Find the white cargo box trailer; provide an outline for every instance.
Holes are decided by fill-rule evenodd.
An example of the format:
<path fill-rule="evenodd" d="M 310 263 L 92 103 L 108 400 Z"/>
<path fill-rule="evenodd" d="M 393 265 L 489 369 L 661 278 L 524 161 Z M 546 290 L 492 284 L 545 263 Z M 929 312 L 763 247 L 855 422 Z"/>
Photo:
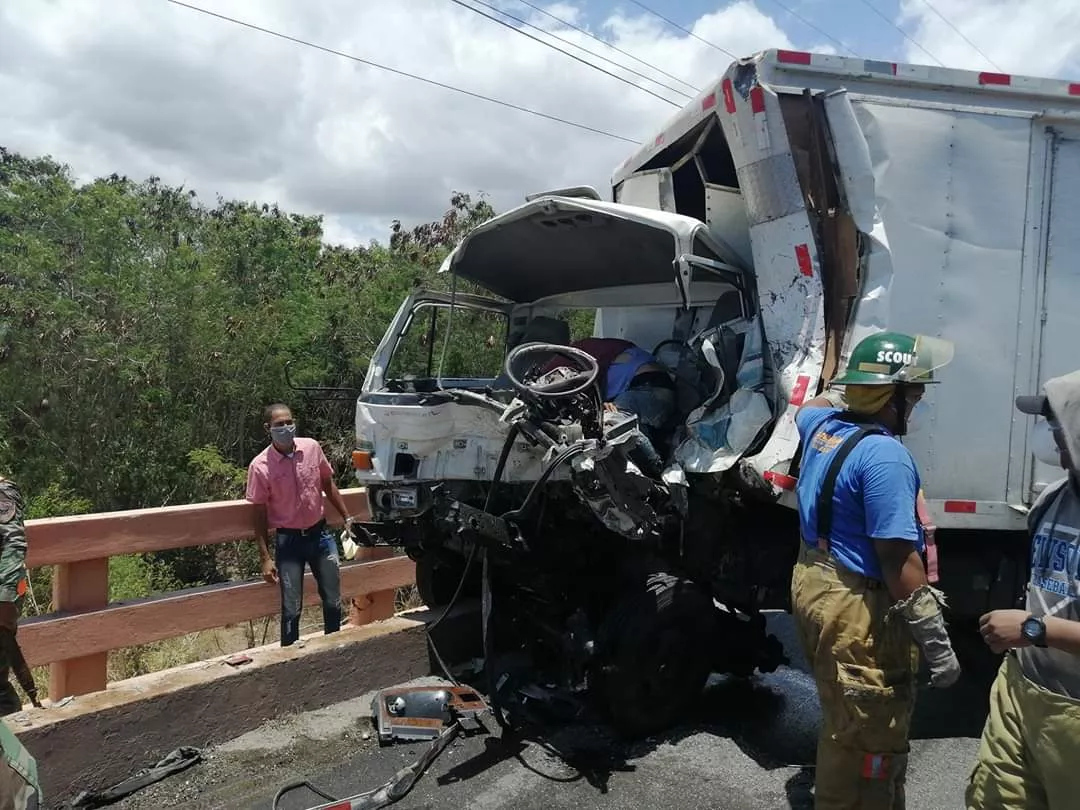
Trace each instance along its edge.
<path fill-rule="evenodd" d="M 1022 531 L 1025 512 L 1040 490 L 1062 472 L 1035 461 L 1027 445 L 1030 422 L 1013 408 L 1013 395 L 1034 391 L 1042 380 L 1080 366 L 1074 338 L 1080 326 L 1080 269 L 1073 263 L 1080 236 L 1073 202 L 1080 199 L 1080 83 L 774 50 L 735 63 L 618 169 L 612 180 L 614 201 L 686 214 L 705 220 L 714 234 L 752 262 L 781 397 L 788 403 L 768 445 L 751 463 L 781 490 L 790 504 L 797 472 L 795 409 L 829 378 L 858 339 L 885 328 L 953 340 L 957 354 L 928 395 L 934 417 L 928 428 L 906 440 L 921 466 L 927 498 L 940 528 Z"/>

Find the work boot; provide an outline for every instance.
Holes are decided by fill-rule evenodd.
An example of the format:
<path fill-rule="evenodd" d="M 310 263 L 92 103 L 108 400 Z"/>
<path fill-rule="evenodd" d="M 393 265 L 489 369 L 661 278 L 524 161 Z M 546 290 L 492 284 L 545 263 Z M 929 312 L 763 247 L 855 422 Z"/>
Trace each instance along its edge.
<path fill-rule="evenodd" d="M 0 684 L 0 717 L 6 716 L 21 711 L 23 707 L 22 702 L 14 687 L 5 676 L 3 680 Z"/>

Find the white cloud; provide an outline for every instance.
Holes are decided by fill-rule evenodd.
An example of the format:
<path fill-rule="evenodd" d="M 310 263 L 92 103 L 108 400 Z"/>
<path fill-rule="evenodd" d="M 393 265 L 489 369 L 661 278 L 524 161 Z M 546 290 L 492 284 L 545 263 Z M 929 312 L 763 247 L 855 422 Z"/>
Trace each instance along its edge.
<path fill-rule="evenodd" d="M 166 3 L 143 0 L 5 0 L 0 17 L 0 143 L 27 154 L 51 154 L 84 178 L 116 172 L 140 179 L 152 174 L 197 190 L 203 198 L 240 197 L 326 215 L 327 239 L 352 244 L 386 236 L 389 222 L 398 217 L 408 224 L 439 217 L 453 190 L 488 193 L 498 209 L 518 204 L 529 191 L 586 182 L 606 193 L 610 173 L 635 146 L 455 94 Z M 193 0 L 195 5 L 439 81 L 641 140 L 653 135 L 676 109 L 445 0 L 322 0 L 313 4 L 286 0 Z M 606 21 L 602 33 L 626 51 L 700 86 L 723 73 L 731 58 L 648 17 L 619 12 Z M 742 56 L 769 47 L 793 47 L 786 34 L 751 2 L 718 3 L 717 10 L 696 20 L 692 30 L 699 36 Z M 559 35 L 619 61 L 628 60 L 581 34 L 560 28 Z M 544 28 L 557 26 L 552 20 L 509 0 L 500 6 Z M 585 26 L 581 3 L 564 2 L 548 7 L 556 15 Z"/>
<path fill-rule="evenodd" d="M 928 51 L 949 67 L 977 70 L 995 70 L 995 64 L 1004 72 L 1039 77 L 1067 77 L 1080 75 L 1080 4 L 1075 0 L 929 0 L 902 0 L 900 25 Z M 932 63 L 924 52 L 910 43 L 906 43 L 906 59 L 921 63 Z"/>

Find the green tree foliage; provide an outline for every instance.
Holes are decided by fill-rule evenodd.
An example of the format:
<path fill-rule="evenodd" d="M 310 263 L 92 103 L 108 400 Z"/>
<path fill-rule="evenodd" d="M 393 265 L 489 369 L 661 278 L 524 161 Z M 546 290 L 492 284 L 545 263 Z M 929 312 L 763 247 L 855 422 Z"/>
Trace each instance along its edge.
<path fill-rule="evenodd" d="M 140 182 L 116 174 L 79 185 L 66 167 L 49 158 L 29 158 L 0 147 L 0 468 L 29 494 L 32 517 L 169 505 L 242 496 L 246 464 L 265 444 L 260 408 L 272 400 L 292 403 L 303 433 L 321 439 L 345 483 L 353 440 L 353 401 L 330 402 L 300 395 L 286 386 L 286 362 L 296 385 L 360 387 L 371 355 L 404 297 L 417 286 L 449 289 L 436 269 L 459 237 L 495 213 L 486 202 L 456 193 L 444 218 L 409 230 L 395 221 L 388 245 L 348 248 L 323 246 L 321 217 L 292 214 L 273 206 L 220 199 L 212 208 L 197 201 L 194 191 L 166 185 L 154 176 Z M 135 562 L 117 562 L 115 599 L 184 583 L 199 584 L 252 573 L 252 558 L 228 547 L 181 550 Z M 444 372 L 451 376 L 475 361 L 474 340 L 486 344 L 491 325 L 481 319 L 472 325 L 456 325 Z M 498 334 L 492 355 L 497 363 L 504 335 Z"/>

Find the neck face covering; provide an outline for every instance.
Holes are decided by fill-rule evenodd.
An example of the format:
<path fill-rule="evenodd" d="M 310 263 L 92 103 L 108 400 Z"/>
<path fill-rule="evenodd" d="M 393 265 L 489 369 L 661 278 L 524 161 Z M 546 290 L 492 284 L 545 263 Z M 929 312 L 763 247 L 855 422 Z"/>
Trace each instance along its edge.
<path fill-rule="evenodd" d="M 1042 463 L 1061 470 L 1061 463 L 1060 452 L 1055 441 L 1050 425 L 1046 420 L 1040 419 L 1032 428 L 1030 438 L 1031 453 Z"/>
<path fill-rule="evenodd" d="M 286 447 L 291 446 L 296 433 L 296 425 L 273 426 L 270 431 L 272 439 L 280 446 Z"/>
<path fill-rule="evenodd" d="M 920 399 L 911 410 L 906 419 L 906 424 L 904 432 L 905 436 L 917 433 L 924 429 L 929 418 L 929 405 L 924 401 Z"/>

